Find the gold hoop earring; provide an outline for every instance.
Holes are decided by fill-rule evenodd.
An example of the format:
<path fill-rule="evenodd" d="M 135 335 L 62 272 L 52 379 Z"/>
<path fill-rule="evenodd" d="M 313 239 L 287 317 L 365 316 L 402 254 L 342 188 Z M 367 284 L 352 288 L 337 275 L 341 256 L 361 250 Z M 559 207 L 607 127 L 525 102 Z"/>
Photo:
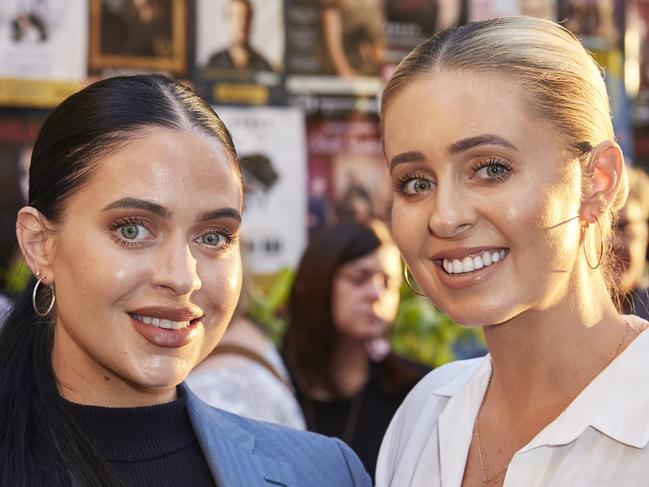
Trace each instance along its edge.
<path fill-rule="evenodd" d="M 426 297 L 426 294 L 422 292 L 412 274 L 407 264 L 404 261 L 404 279 L 406 283 L 413 293 L 417 295 Z M 416 286 L 413 286 L 411 282 L 410 283 L 411 277 L 413 282 L 415 282 Z"/>
<path fill-rule="evenodd" d="M 39 310 L 36 300 L 37 300 L 37 292 L 39 287 L 43 280 L 39 278 L 34 287 L 32 295 L 32 300 L 33 308 L 36 314 L 40 317 L 46 317 L 51 311 L 55 303 L 56 299 L 53 288 L 50 289 L 51 295 L 51 300 L 46 310 L 44 311 Z"/>
<path fill-rule="evenodd" d="M 604 248 L 603 239 L 600 221 L 596 215 L 593 215 L 597 223 L 597 228 L 598 226 L 600 236 L 599 243 L 599 256 L 597 262 L 595 266 L 591 265 L 586 248 L 586 241 L 584 238 L 583 252 L 584 250 L 584 256 L 588 266 L 593 270 L 598 269 L 601 263 L 603 256 Z M 588 229 L 589 225 L 586 228 Z"/>

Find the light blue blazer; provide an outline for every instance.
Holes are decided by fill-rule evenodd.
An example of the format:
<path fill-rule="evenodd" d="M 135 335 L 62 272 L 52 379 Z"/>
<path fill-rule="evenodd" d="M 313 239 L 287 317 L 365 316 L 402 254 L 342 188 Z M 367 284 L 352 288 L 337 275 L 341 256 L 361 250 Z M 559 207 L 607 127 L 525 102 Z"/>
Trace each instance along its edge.
<path fill-rule="evenodd" d="M 297 487 L 360 487 L 371 486 L 371 481 L 357 456 L 340 440 L 245 418 L 209 406 L 200 400 L 185 384 L 180 384 L 187 395 L 187 407 L 191 423 L 207 462 L 218 487 L 260 487 L 274 486 Z"/>

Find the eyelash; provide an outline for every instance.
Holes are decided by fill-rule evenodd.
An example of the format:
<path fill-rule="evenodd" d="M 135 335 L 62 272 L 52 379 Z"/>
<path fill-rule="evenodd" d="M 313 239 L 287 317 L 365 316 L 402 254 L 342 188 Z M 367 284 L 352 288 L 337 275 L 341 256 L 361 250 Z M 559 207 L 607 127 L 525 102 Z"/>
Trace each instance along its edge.
<path fill-rule="evenodd" d="M 227 251 L 237 240 L 237 236 L 227 229 L 214 227 L 206 229 L 202 234 L 193 239 L 193 241 L 204 246 L 211 252 L 219 253 Z M 143 226 L 151 235 L 155 236 L 148 223 L 142 219 L 131 217 L 127 217 L 112 222 L 109 227 L 110 235 L 119 245 L 125 248 L 133 248 L 142 245 L 144 241 L 151 239 L 149 238 L 142 240 L 129 240 L 119 236 L 115 232 L 127 225 Z M 210 246 L 199 241 L 207 234 L 216 234 L 224 239 L 224 243 L 218 246 Z"/>

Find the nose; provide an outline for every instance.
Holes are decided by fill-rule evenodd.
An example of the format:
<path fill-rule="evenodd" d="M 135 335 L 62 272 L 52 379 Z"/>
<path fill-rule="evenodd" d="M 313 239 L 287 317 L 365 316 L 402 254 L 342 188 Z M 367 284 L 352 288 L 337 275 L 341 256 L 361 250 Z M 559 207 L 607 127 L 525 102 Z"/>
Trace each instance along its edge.
<path fill-rule="evenodd" d="M 452 239 L 460 236 L 473 226 L 478 218 L 472 200 L 462 190 L 458 185 L 448 183 L 444 184 L 438 181 L 434 196 L 433 205 L 429 220 L 429 229 L 436 236 L 440 238 Z"/>
<path fill-rule="evenodd" d="M 170 239 L 161 249 L 157 257 L 156 270 L 153 279 L 153 283 L 155 287 L 169 290 L 178 295 L 187 295 L 201 288 L 201 282 L 197 270 L 197 261 L 191 252 L 191 248 L 185 239 L 177 239 Z"/>
<path fill-rule="evenodd" d="M 378 301 L 385 290 L 387 286 L 385 277 L 380 274 L 374 274 L 368 282 L 367 287 L 367 295 L 371 302 Z"/>

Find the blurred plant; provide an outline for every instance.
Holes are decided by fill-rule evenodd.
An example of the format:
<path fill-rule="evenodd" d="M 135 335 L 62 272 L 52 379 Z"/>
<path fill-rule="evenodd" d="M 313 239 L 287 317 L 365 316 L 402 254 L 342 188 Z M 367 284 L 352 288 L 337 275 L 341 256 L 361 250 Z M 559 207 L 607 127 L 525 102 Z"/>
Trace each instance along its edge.
<path fill-rule="evenodd" d="M 485 343 L 481 328 L 468 328 L 457 325 L 447 316 L 436 308 L 427 298 L 414 294 L 405 282 L 401 289 L 401 304 L 391 336 L 391 341 L 396 352 L 415 361 L 437 367 L 453 360 L 474 357 L 486 353 Z"/>

